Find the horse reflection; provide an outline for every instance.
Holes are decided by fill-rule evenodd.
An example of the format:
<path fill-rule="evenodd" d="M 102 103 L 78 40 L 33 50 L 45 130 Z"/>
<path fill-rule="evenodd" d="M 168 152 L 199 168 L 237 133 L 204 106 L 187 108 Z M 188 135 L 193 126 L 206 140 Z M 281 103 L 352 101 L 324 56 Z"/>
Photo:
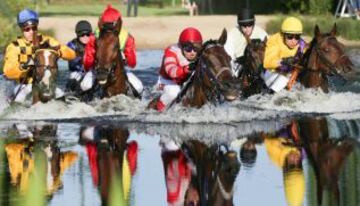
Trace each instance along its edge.
<path fill-rule="evenodd" d="M 136 171 L 137 157 L 137 144 L 135 141 L 127 142 L 129 136 L 129 132 L 126 128 L 102 126 L 97 126 L 95 127 L 85 127 L 81 129 L 80 136 L 80 143 L 85 145 L 87 151 L 92 178 L 94 183 L 99 189 L 102 203 L 102 205 L 109 205 L 115 198 L 121 201 L 122 205 L 130 205 L 130 196 L 131 180 Z"/>
<path fill-rule="evenodd" d="M 240 164 L 234 151 L 229 151 L 226 146 L 215 145 L 209 146 L 197 140 L 191 140 L 182 144 L 182 147 L 167 147 L 165 143 L 163 147 L 162 157 L 164 165 L 165 174 L 168 193 L 168 201 L 169 205 L 199 205 L 222 206 L 233 205 L 234 183 L 240 169 Z"/>
<path fill-rule="evenodd" d="M 303 118 L 298 121 L 300 132 L 308 158 L 314 170 L 317 183 L 317 191 L 318 205 L 322 204 L 324 190 L 331 192 L 336 203 L 339 205 L 339 198 L 340 194 L 339 187 L 339 175 L 349 154 L 353 151 L 353 142 L 350 138 L 332 139 L 329 136 L 327 122 L 325 118 Z"/>
<path fill-rule="evenodd" d="M 70 151 L 62 152 L 58 144 L 56 137 L 57 125 L 48 125 L 36 126 L 32 128 L 28 128 L 23 125 L 15 125 L 8 130 L 9 138 L 9 142 L 5 144 L 5 149 L 7 157 L 9 168 L 11 184 L 17 187 L 22 194 L 26 193 L 31 186 L 29 184 L 29 179 L 36 166 L 40 160 L 35 158 L 35 153 L 46 157 L 47 162 L 45 162 L 46 174 L 46 190 L 48 195 L 51 196 L 62 187 L 62 176 L 67 169 L 77 160 L 77 153 Z"/>

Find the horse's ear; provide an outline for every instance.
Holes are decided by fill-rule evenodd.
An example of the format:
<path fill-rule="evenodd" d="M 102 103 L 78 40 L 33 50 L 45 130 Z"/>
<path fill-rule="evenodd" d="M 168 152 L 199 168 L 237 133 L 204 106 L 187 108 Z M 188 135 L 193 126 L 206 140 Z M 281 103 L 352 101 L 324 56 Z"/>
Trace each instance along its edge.
<path fill-rule="evenodd" d="M 118 33 L 120 33 L 120 32 L 122 25 L 122 21 L 120 17 L 116 23 L 115 27 L 115 31 Z"/>
<path fill-rule="evenodd" d="M 101 19 L 100 17 L 98 23 L 98 28 L 101 29 L 102 28 L 104 23 Z"/>
<path fill-rule="evenodd" d="M 222 45 L 224 45 L 227 39 L 227 32 L 225 28 L 224 28 L 221 35 L 218 40 L 218 42 Z"/>
<path fill-rule="evenodd" d="M 314 36 L 316 37 L 320 37 L 321 33 L 320 32 L 319 26 L 317 25 L 316 24 L 314 31 Z"/>
<path fill-rule="evenodd" d="M 335 22 L 334 25 L 330 33 L 332 36 L 336 36 L 337 31 L 337 27 Z"/>
<path fill-rule="evenodd" d="M 267 40 L 267 36 L 266 35 L 263 41 L 264 44 L 266 45 L 268 38 Z"/>

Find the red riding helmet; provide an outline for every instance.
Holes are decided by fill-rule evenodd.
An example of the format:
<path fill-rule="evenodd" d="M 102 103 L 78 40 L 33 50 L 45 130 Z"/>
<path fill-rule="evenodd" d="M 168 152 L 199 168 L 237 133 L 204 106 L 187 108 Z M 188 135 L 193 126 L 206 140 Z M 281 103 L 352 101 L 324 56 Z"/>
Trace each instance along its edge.
<path fill-rule="evenodd" d="M 189 28 L 184 29 L 181 33 L 178 40 L 179 44 L 183 44 L 189 42 L 193 43 L 197 43 L 202 44 L 202 36 L 199 30 L 195 28 L 191 27 L 187 27 Z"/>
<path fill-rule="evenodd" d="M 110 5 L 108 5 L 106 9 L 104 11 L 101 16 L 101 19 L 104 23 L 108 23 L 115 22 L 119 19 L 121 19 L 121 15 L 119 11 L 114 8 Z"/>

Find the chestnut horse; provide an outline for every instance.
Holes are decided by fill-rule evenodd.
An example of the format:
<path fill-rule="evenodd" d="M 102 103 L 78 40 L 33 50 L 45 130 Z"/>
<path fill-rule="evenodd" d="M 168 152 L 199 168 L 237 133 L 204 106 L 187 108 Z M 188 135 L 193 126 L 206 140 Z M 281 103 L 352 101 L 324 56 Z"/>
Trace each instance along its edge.
<path fill-rule="evenodd" d="M 121 29 L 122 23 L 121 18 L 114 24 L 110 24 L 99 21 L 99 28 L 101 28 L 99 37 L 96 41 L 96 63 L 95 67 L 96 81 L 98 85 L 102 88 L 103 92 L 101 98 L 114 96 L 120 94 L 126 94 L 130 86 L 125 70 L 124 65 L 124 61 L 121 53 L 119 39 L 119 33 Z"/>
<path fill-rule="evenodd" d="M 197 140 L 191 140 L 184 143 L 183 147 L 184 151 L 195 165 L 196 167 L 196 174 L 193 174 L 191 180 L 191 185 L 199 192 L 199 205 L 220 206 L 232 206 L 233 204 L 234 183 L 240 170 L 240 164 L 235 151 L 229 151 L 227 147 L 223 145 L 215 145 L 209 146 Z M 221 150 L 223 146 L 226 151 Z"/>
<path fill-rule="evenodd" d="M 336 23 L 332 29 L 329 33 L 321 33 L 319 28 L 316 24 L 314 32 L 314 37 L 311 42 L 309 49 L 305 53 L 300 64 L 300 68 L 302 68 L 299 78 L 302 85 L 303 85 L 307 88 L 316 88 L 320 87 L 324 92 L 328 92 L 328 76 L 336 75 L 340 75 L 347 72 L 351 70 L 353 65 L 349 58 L 345 53 L 343 44 L 337 41 L 336 34 Z"/>
<path fill-rule="evenodd" d="M 259 39 L 247 39 L 248 43 L 245 49 L 244 54 L 244 61 L 242 65 L 242 70 L 240 71 L 239 78 L 241 86 L 241 96 L 244 98 L 257 94 L 261 93 L 266 86 L 264 81 L 261 77 L 261 73 L 263 72 L 263 66 L 262 68 L 264 58 L 265 50 L 267 39 L 263 41 Z"/>
<path fill-rule="evenodd" d="M 58 52 L 59 46 L 55 47 L 51 47 L 47 41 L 46 42 L 38 46 L 35 52 L 34 61 L 35 67 L 32 73 L 33 77 L 32 90 L 33 104 L 34 104 L 40 101 L 44 103 L 47 102 L 56 97 L 55 93 L 56 89 L 56 83 L 58 68 L 57 61 L 59 57 Z"/>
<path fill-rule="evenodd" d="M 310 163 L 313 167 L 316 179 L 318 204 L 321 205 L 323 197 L 324 190 L 328 190 L 332 194 L 338 206 L 340 203 L 339 176 L 347 158 L 354 148 L 353 144 L 354 142 L 349 138 L 329 138 L 328 126 L 325 118 L 318 119 L 307 117 L 299 120 L 298 123 L 301 137 L 303 141 L 304 147 Z"/>

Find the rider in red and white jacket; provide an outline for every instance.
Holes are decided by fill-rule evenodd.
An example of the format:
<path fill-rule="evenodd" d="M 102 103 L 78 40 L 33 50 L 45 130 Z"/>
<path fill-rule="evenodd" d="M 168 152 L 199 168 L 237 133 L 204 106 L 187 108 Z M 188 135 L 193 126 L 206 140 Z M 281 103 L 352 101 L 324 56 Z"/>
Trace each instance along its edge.
<path fill-rule="evenodd" d="M 179 37 L 178 44 L 172 45 L 165 49 L 161 67 L 159 73 L 158 88 L 163 91 L 163 93 L 160 98 L 157 104 L 157 111 L 163 111 L 169 103 L 171 103 L 177 96 L 180 91 L 182 85 L 187 79 L 189 75 L 191 68 L 191 63 L 194 63 L 196 60 L 202 44 L 202 36 L 198 29 L 189 27 L 182 31 Z"/>
<path fill-rule="evenodd" d="M 125 29 L 121 28 L 119 35 L 119 41 L 120 49 L 125 59 L 125 65 L 131 68 L 135 68 L 137 62 L 136 57 L 136 51 L 135 40 L 133 36 Z M 86 71 L 90 71 L 94 68 L 95 64 L 96 52 L 95 48 L 96 42 L 96 37 L 100 32 L 104 28 L 98 28 L 98 31 L 95 31 L 95 36 L 91 36 L 89 41 L 86 45 L 83 60 L 84 68 Z M 105 24 L 112 24 L 118 20 L 122 21 L 121 13 L 110 5 L 109 4 L 102 14 L 99 21 L 103 22 Z M 127 75 L 130 82 L 139 93 L 139 94 L 143 91 L 143 86 L 140 80 L 131 72 L 127 72 Z M 94 76 L 92 72 L 88 72 L 91 77 L 91 86 L 89 81 L 89 89 L 93 86 Z"/>

